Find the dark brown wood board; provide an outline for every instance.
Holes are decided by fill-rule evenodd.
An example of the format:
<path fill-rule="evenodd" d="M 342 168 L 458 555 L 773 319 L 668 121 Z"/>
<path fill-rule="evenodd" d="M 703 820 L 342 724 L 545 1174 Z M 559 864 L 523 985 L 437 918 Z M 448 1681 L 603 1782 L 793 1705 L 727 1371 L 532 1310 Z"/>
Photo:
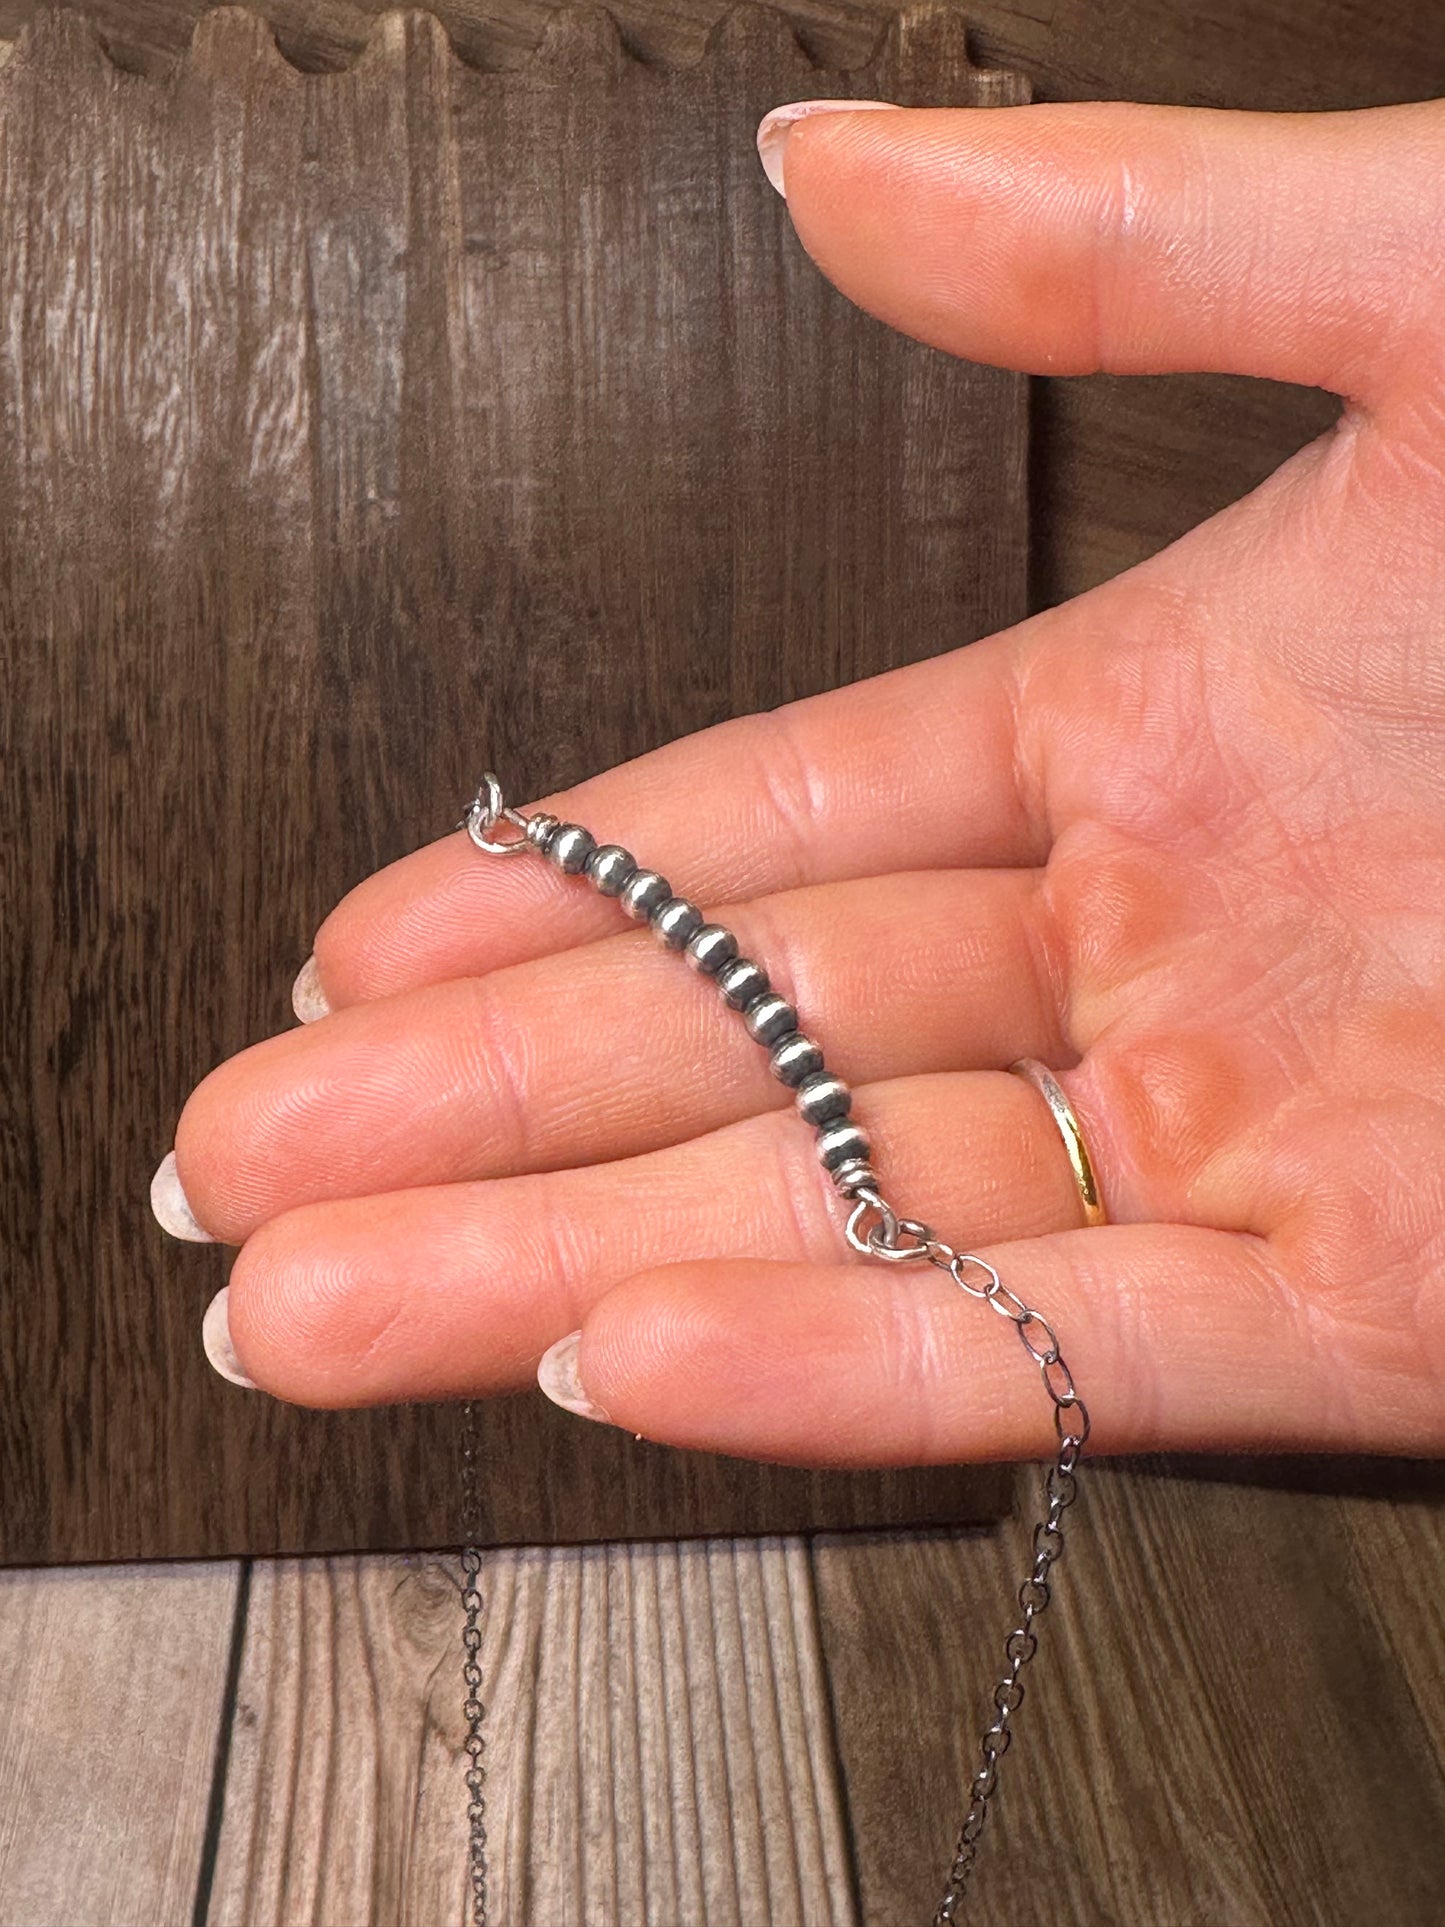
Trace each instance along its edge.
<path fill-rule="evenodd" d="M 1212 0 L 1193 5 L 1167 0 L 970 0 L 955 10 L 967 21 L 976 60 L 1025 73 L 1038 99 L 1110 98 L 1282 111 L 1308 111 L 1421 99 L 1440 91 L 1445 54 L 1434 0 Z M 163 75 L 186 50 L 195 24 L 212 0 L 86 0 L 80 11 L 94 21 L 115 61 L 129 71 Z M 334 70 L 352 63 L 388 0 L 270 0 L 264 11 L 286 56 L 308 71 Z M 440 0 L 433 9 L 463 59 L 479 67 L 507 67 L 525 61 L 555 16 L 555 0 Z M 611 8 L 629 47 L 649 60 L 686 63 L 696 59 L 725 7 L 719 0 L 615 0 Z M 835 69 L 867 63 L 881 28 L 896 10 L 889 0 L 790 0 L 783 11 L 814 58 Z M 0 38 L 14 38 L 47 0 L 0 0 Z"/>
<path fill-rule="evenodd" d="M 444 1544 L 460 1536 L 454 1410 L 310 1416 L 221 1386 L 202 1360 L 197 1324 L 227 1257 L 169 1243 L 148 1217 L 147 1185 L 186 1093 L 217 1060 L 289 1021 L 288 988 L 319 919 L 354 881 L 452 824 L 484 760 L 535 794 L 691 729 L 970 640 L 1022 614 L 1026 595 L 1025 393 L 1018 377 L 964 366 L 892 335 L 834 294 L 806 261 L 752 152 L 756 119 L 780 99 L 827 92 L 984 102 L 1022 99 L 1018 78 L 973 68 L 956 14 L 905 15 L 864 71 L 819 71 L 776 15 L 735 13 L 691 69 L 643 66 L 601 12 L 561 14 L 534 60 L 505 75 L 465 67 L 429 15 L 388 15 L 348 71 L 302 76 L 252 14 L 208 15 L 187 57 L 161 81 L 120 73 L 76 15 L 41 17 L 0 70 L 0 925 L 0 1277 L 0 1558 L 31 1561 Z M 532 1393 L 485 1408 L 481 1419 L 485 1537 L 501 1543 L 977 1518 L 1002 1502 L 991 1470 L 820 1476 L 678 1454 L 574 1424 Z"/>
<path fill-rule="evenodd" d="M 1172 0 L 968 0 L 961 10 L 977 60 L 1026 73 L 1036 99 L 1108 98 L 1290 112 L 1366 107 L 1445 95 L 1445 33 L 1437 0 L 1213 0 L 1203 6 Z M 1181 375 L 1121 381 L 1107 376 L 1035 384 L 1031 457 L 1032 586 L 1038 603 L 1059 601 L 1151 553 L 1248 489 L 1329 422 L 1334 404 L 1318 393 L 1232 377 Z M 180 55 L 209 0 L 83 0 L 117 62 L 140 73 L 165 74 Z M 347 65 L 365 44 L 384 0 L 269 0 L 265 10 L 285 54 L 310 71 Z M 554 14 L 553 0 L 437 0 L 436 10 L 462 58 L 484 67 L 525 60 Z M 627 44 L 652 59 L 695 60 L 722 10 L 719 0 L 613 0 Z M 890 0 L 792 0 L 786 12 L 815 56 L 839 67 L 864 62 L 892 8 Z M 14 36 L 36 11 L 37 0 L 0 0 L 0 36 Z"/>

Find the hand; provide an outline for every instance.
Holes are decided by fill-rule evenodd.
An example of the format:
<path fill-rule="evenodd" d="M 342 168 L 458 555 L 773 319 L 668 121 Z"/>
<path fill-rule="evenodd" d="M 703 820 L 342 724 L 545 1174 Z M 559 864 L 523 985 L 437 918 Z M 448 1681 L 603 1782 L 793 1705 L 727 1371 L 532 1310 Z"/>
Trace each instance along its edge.
<path fill-rule="evenodd" d="M 814 114 L 773 137 L 799 236 L 827 275 L 875 315 L 960 355 L 1040 372 L 1232 370 L 1323 385 L 1348 397 L 1340 424 L 1245 499 L 1123 578 L 964 651 L 677 743 L 545 804 L 630 848 L 737 931 L 850 1082 L 890 1198 L 996 1264 L 1008 1286 L 1050 1318 L 1093 1417 L 1092 1449 L 1338 1449 L 1438 1453 L 1445 1436 L 1445 107 L 1292 118 L 1106 106 Z M 852 1466 L 1046 1454 L 1052 1411 L 1012 1331 L 932 1269 L 851 1262 L 809 1132 L 716 992 L 590 889 L 535 860 L 485 860 L 457 833 L 369 878 L 322 925 L 305 983 L 332 1014 L 238 1055 L 203 1081 L 179 1120 L 175 1171 L 204 1232 L 241 1246 L 220 1312 L 245 1373 L 278 1397 L 323 1406 L 498 1392 L 528 1383 L 544 1350 L 580 1328 L 572 1393 L 649 1438 L 748 1456 Z M 1025 1054 L 1056 1064 L 1086 1131 L 1113 1223 L 1085 1231 L 1060 1140 L 1037 1093 L 998 1068 Z"/>

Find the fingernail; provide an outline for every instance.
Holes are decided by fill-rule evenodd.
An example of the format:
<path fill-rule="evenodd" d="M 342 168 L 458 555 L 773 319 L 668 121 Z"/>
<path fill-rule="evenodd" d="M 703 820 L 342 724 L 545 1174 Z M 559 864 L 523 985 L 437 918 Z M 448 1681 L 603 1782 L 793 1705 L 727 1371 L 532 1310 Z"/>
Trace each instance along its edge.
<path fill-rule="evenodd" d="M 156 1220 L 167 1233 L 178 1239 L 195 1242 L 215 1242 L 211 1234 L 202 1227 L 195 1217 L 178 1177 L 175 1153 L 172 1149 L 162 1160 L 153 1177 L 150 1188 L 150 1204 Z"/>
<path fill-rule="evenodd" d="M 612 1423 L 610 1414 L 588 1396 L 581 1383 L 578 1364 L 581 1332 L 576 1331 L 559 1340 L 546 1351 L 539 1362 L 537 1377 L 540 1388 L 547 1397 L 560 1407 L 579 1416 L 606 1423 Z"/>
<path fill-rule="evenodd" d="M 247 1376 L 242 1369 L 231 1340 L 228 1315 L 228 1287 L 223 1287 L 209 1304 L 203 1318 L 202 1337 L 205 1353 L 214 1370 L 225 1380 L 244 1389 L 257 1389 L 256 1383 Z"/>
<path fill-rule="evenodd" d="M 769 112 L 760 123 L 757 134 L 759 156 L 769 181 L 779 194 L 786 198 L 784 179 L 784 152 L 790 131 L 799 120 L 816 114 L 894 109 L 899 103 L 870 100 L 817 99 L 785 104 Z"/>
<path fill-rule="evenodd" d="M 330 1013 L 332 1008 L 320 983 L 315 954 L 306 959 L 295 980 L 292 989 L 292 1005 L 296 1016 L 302 1024 L 311 1023 Z"/>

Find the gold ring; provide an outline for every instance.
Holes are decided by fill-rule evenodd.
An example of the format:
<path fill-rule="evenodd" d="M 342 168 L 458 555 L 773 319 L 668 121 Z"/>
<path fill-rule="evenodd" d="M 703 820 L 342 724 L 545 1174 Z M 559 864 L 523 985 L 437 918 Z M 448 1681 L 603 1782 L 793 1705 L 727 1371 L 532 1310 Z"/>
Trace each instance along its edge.
<path fill-rule="evenodd" d="M 1007 1070 L 1028 1082 L 1044 1099 L 1065 1146 L 1084 1212 L 1086 1227 L 1102 1226 L 1108 1221 L 1082 1128 L 1066 1094 L 1050 1070 L 1038 1060 L 1023 1058 L 1011 1064 Z"/>

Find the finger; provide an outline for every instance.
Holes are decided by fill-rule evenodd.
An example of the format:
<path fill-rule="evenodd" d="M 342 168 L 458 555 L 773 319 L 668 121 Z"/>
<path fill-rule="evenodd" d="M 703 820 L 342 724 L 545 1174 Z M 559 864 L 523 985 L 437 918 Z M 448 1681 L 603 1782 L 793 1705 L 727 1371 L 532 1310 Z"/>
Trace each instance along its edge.
<path fill-rule="evenodd" d="M 545 801 L 543 807 L 594 832 L 599 842 L 618 841 L 692 898 L 732 903 L 802 885 L 937 867 L 1029 865 L 1048 855 L 1045 825 L 1015 766 L 1014 643 L 1007 632 L 960 651 L 771 712 L 729 722 L 676 742 Z M 619 926 L 619 906 L 531 857 L 508 861 L 483 857 L 460 832 L 414 853 L 360 883 L 322 923 L 304 986 L 308 1015 L 462 974 L 504 967 L 609 933 Z"/>
<path fill-rule="evenodd" d="M 1052 1402 L 1013 1325 L 930 1266 L 732 1263 L 680 1263 L 633 1279 L 604 1296 L 580 1322 L 581 1340 L 563 1340 L 542 1362 L 540 1382 L 558 1402 L 665 1443 L 745 1457 L 822 1466 L 898 1465 L 1044 1457 L 1057 1448 Z M 1369 1401 L 1366 1432 L 1352 1388 L 1336 1382 L 1332 1343 L 1294 1296 L 1264 1240 L 1199 1228 L 1129 1225 L 1066 1232 L 983 1250 L 1008 1288 L 1047 1319 L 1091 1420 L 1089 1451 L 1426 1449 L 1433 1403 L 1421 1373 L 1381 1372 L 1382 1397 Z M 1048 1333 L 1039 1325 L 1031 1335 L 1042 1350 Z"/>
<path fill-rule="evenodd" d="M 1225 370 L 1321 386 L 1377 403 L 1430 346 L 1420 318 L 1439 297 L 1438 272 L 1421 273 L 1421 258 L 1435 255 L 1445 201 L 1445 110 L 1433 104 L 1342 114 L 1274 115 L 1089 103 L 1011 108 L 814 113 L 789 125 L 782 109 L 787 204 L 802 242 L 827 276 L 864 308 L 907 333 L 972 359 L 1046 374 Z"/>
<path fill-rule="evenodd" d="M 532 1383 L 541 1352 L 582 1320 L 597 1298 L 628 1277 L 681 1255 L 832 1261 L 842 1254 L 845 1211 L 814 1156 L 811 1135 L 789 1111 L 748 1119 L 702 1139 L 628 1161 L 494 1181 L 429 1187 L 300 1208 L 272 1219 L 247 1241 L 232 1267 L 226 1312 L 244 1373 L 267 1390 L 298 1403 L 333 1406 L 511 1391 Z M 1080 1221 L 1073 1177 L 1037 1096 L 1018 1077 L 990 1073 L 912 1078 L 865 1088 L 858 1101 L 871 1134 L 916 1208 L 978 1240 L 1025 1237 Z"/>
<path fill-rule="evenodd" d="M 217 1068 L 190 1097 L 176 1130 L 176 1169 L 191 1211 L 214 1237 L 239 1242 L 268 1218 L 306 1202 L 637 1155 L 791 1101 L 764 1051 L 719 1004 L 718 988 L 639 931 L 485 977 L 462 978 L 356 1007 L 253 1047 Z M 770 977 L 797 1008 L 805 1032 L 815 1011 L 821 1032 L 849 1040 L 829 1061 L 854 1084 L 921 1072 L 1003 1065 L 1022 1055 L 1061 1057 L 1060 1013 L 1038 914 L 1040 873 L 999 871 L 892 877 L 794 892 L 742 907 L 728 919 L 747 947 L 771 958 Z"/>

